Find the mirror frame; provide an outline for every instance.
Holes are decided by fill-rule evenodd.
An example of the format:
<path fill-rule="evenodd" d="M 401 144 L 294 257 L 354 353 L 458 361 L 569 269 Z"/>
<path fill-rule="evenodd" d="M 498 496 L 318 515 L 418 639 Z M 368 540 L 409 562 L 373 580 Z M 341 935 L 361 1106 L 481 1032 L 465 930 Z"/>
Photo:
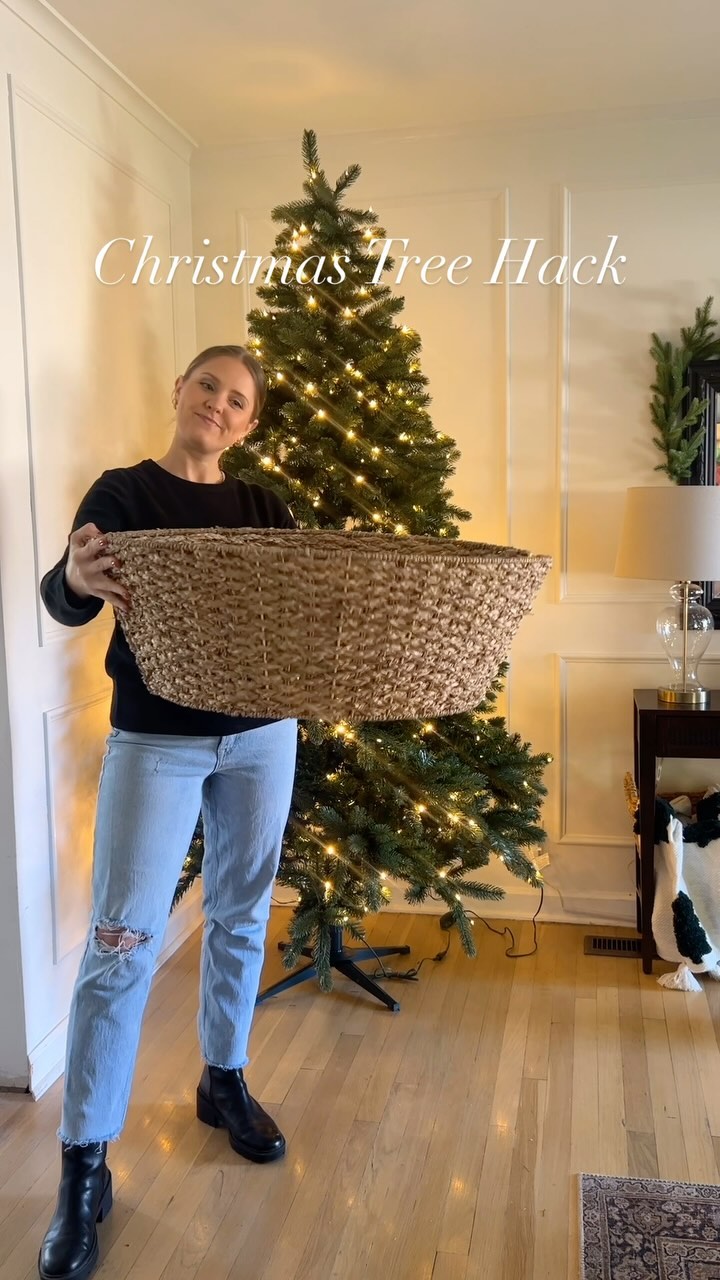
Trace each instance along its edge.
<path fill-rule="evenodd" d="M 691 362 L 686 371 L 689 394 L 686 405 L 696 398 L 701 401 L 708 398 L 709 403 L 701 420 L 705 426 L 705 439 L 694 463 L 688 483 L 693 485 L 714 484 L 720 483 L 720 459 L 718 452 L 720 445 L 720 357 L 711 360 Z M 716 629 L 720 629 L 720 582 L 703 582 L 703 602 L 713 615 Z"/>

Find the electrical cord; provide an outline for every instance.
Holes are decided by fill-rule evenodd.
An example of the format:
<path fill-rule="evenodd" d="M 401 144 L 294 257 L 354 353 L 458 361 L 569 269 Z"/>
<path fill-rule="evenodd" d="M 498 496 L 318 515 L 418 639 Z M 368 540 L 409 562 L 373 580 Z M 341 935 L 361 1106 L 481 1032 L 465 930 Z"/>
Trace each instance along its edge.
<path fill-rule="evenodd" d="M 500 930 L 490 925 L 487 920 L 470 910 L 466 910 L 465 914 L 470 918 L 478 919 L 492 932 L 501 937 L 508 935 L 511 940 L 510 947 L 506 949 L 505 956 L 512 959 L 525 958 L 531 956 L 538 951 L 537 928 L 537 918 L 542 908 L 544 899 L 544 885 L 540 884 L 540 900 L 532 918 L 533 932 L 533 945 L 530 950 L 523 952 L 515 951 L 516 943 L 513 931 L 507 926 Z"/>
<path fill-rule="evenodd" d="M 379 967 L 370 976 L 376 979 L 408 981 L 418 981 L 418 976 L 423 965 L 426 961 L 440 962 L 445 959 L 449 951 L 451 938 L 450 925 L 448 924 L 448 938 L 444 949 L 436 954 L 423 957 L 417 964 L 406 970 L 388 970 L 382 959 L 370 944 L 364 934 L 359 935 L 362 942 L 375 958 Z M 494 927 L 484 918 L 469 909 L 464 910 L 466 917 L 480 920 L 489 931 L 501 937 L 509 936 L 511 940 L 510 945 L 505 951 L 505 956 L 512 959 L 527 958 L 538 952 L 537 920 L 544 901 L 544 886 L 541 882 L 539 902 L 531 921 L 533 926 L 533 945 L 530 950 L 523 952 L 516 952 L 516 941 L 513 931 L 507 925 L 501 930 Z M 277 900 L 271 899 L 278 905 L 290 905 Z"/>
<path fill-rule="evenodd" d="M 363 937 L 365 945 L 377 959 L 379 967 L 371 976 L 376 979 L 381 977 L 387 980 L 417 981 L 420 970 L 426 961 L 440 962 L 447 956 L 450 945 L 450 934 L 444 950 L 433 955 L 423 957 L 417 964 L 406 970 L 388 970 L 384 964 L 381 958 Z"/>

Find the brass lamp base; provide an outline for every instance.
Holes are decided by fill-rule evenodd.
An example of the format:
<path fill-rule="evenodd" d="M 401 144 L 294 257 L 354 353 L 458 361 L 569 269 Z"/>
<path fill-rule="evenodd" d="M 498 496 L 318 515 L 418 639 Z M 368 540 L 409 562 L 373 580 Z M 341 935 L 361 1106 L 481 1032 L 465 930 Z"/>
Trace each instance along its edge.
<path fill-rule="evenodd" d="M 657 692 L 660 701 L 670 703 L 695 706 L 699 708 L 708 706 L 710 702 L 710 690 L 701 687 L 685 690 L 670 688 L 659 688 Z"/>

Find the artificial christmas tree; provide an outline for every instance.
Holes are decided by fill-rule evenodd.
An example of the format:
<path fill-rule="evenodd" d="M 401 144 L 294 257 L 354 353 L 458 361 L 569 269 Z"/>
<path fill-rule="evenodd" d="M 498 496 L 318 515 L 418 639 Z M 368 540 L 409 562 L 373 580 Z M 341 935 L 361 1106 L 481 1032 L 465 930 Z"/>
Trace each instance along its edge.
<path fill-rule="evenodd" d="M 276 263 L 256 293 L 265 305 L 249 312 L 250 347 L 266 369 L 269 395 L 259 423 L 244 445 L 228 451 L 221 463 L 229 474 L 276 489 L 303 528 L 376 530 L 401 536 L 422 534 L 451 539 L 459 537 L 456 520 L 470 520 L 470 512 L 452 505 L 446 483 L 460 454 L 450 437 L 435 430 L 427 410 L 429 398 L 419 362 L 420 338 L 411 328 L 395 321 L 405 302 L 382 283 L 372 283 L 378 264 L 369 244 L 386 236 L 371 210 L 346 207 L 343 198 L 361 172 L 354 164 L 331 186 L 320 166 L 315 135 L 307 130 L 303 137 L 304 198 L 272 210 L 272 218 L 283 225 L 275 244 Z M 278 880 L 299 894 L 284 959 L 290 969 L 306 948 L 323 988 L 331 986 L 331 966 L 342 970 L 342 930 L 362 939 L 365 916 L 380 909 L 391 895 L 388 879 L 405 881 L 407 902 L 419 904 L 432 894 L 452 914 L 466 952 L 474 954 L 472 931 L 460 898 L 501 899 L 502 891 L 473 877 L 495 855 L 517 876 L 537 885 L 542 879 L 524 850 L 540 845 L 546 836 L 539 823 L 546 755 L 536 755 L 494 712 L 504 665 L 483 704 L 467 713 L 425 721 L 339 723 L 300 720 L 296 780 Z M 203 831 L 199 823 L 175 897 L 176 903 L 201 868 Z M 386 257 L 383 274 L 395 265 Z"/>

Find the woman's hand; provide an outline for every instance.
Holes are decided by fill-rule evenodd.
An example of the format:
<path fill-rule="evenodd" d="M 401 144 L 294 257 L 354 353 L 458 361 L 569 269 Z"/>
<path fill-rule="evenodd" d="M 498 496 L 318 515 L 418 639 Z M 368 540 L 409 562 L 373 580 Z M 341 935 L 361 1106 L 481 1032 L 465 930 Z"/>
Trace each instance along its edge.
<path fill-rule="evenodd" d="M 116 607 L 122 613 L 126 613 L 131 603 L 127 589 L 109 577 L 106 571 L 120 567 L 120 562 L 113 556 L 103 554 L 107 546 L 104 533 L 93 523 L 87 523 L 70 535 L 68 558 L 65 570 L 65 580 L 72 591 L 81 598 L 96 596 Z"/>

